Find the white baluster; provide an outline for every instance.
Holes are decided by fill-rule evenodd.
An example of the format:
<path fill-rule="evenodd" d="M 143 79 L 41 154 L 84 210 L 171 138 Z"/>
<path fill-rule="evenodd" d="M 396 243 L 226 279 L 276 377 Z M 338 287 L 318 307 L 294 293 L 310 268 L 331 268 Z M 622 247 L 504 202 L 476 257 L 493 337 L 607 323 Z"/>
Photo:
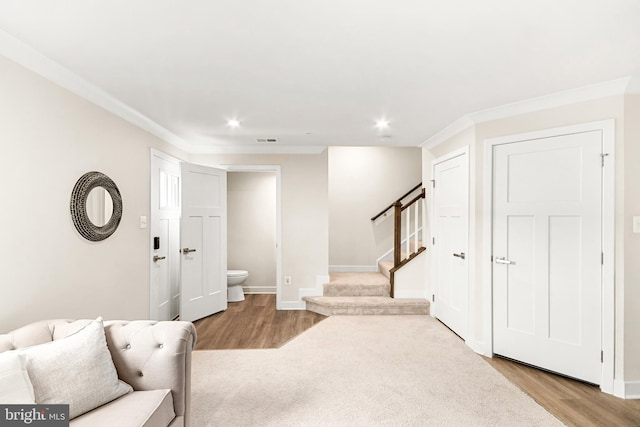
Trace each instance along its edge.
<path fill-rule="evenodd" d="M 415 241 L 414 250 L 416 253 L 418 249 L 418 237 L 419 217 L 419 209 L 420 201 L 415 202 L 415 208 L 414 229 L 414 243 Z"/>
<path fill-rule="evenodd" d="M 405 251 L 407 257 L 408 257 L 410 253 L 410 238 L 411 224 L 411 220 L 410 205 L 406 210 L 406 221 L 405 232 L 406 230 Z"/>

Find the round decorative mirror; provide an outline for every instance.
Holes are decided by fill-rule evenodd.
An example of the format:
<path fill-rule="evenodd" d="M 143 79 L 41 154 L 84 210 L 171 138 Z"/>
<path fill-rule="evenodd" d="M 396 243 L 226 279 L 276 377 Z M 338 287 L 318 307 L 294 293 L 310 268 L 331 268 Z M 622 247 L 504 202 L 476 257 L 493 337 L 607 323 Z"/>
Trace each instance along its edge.
<path fill-rule="evenodd" d="M 72 192 L 70 206 L 73 223 L 78 232 L 86 239 L 92 241 L 101 241 L 112 235 L 116 230 L 121 220 L 122 214 L 122 202 L 119 190 L 115 183 L 107 176 L 100 172 L 93 171 L 85 174 L 77 181 Z"/>
<path fill-rule="evenodd" d="M 86 207 L 87 215 L 90 221 L 96 226 L 101 227 L 107 224 L 113 213 L 113 202 L 110 194 L 106 191 L 104 187 L 94 187 L 89 193 L 87 198 Z"/>

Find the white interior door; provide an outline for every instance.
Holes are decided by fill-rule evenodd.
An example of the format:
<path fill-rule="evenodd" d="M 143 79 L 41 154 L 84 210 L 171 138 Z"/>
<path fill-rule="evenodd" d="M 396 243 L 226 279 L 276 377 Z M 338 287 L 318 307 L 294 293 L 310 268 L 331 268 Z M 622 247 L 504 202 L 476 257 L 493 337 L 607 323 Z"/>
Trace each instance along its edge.
<path fill-rule="evenodd" d="M 468 312 L 468 213 L 469 209 L 468 192 L 469 185 L 468 176 L 468 156 L 466 152 L 454 157 L 434 164 L 433 173 L 435 184 L 432 192 L 433 204 L 433 241 L 434 292 L 435 296 L 434 307 L 435 316 L 463 339 L 467 336 Z"/>
<path fill-rule="evenodd" d="M 150 237 L 151 256 L 150 263 L 150 318 L 157 320 L 171 320 L 179 316 L 180 280 L 180 256 L 179 252 L 180 238 L 180 169 L 179 160 L 155 152 L 151 154 Z"/>
<path fill-rule="evenodd" d="M 601 166 L 602 134 L 598 131 L 557 136 L 493 146 L 493 325 L 494 353 L 583 380 L 598 384 L 601 380 L 601 335 L 602 171 Z"/>
<path fill-rule="evenodd" d="M 226 280 L 227 258 L 227 220 L 226 171 L 218 169 L 185 163 L 181 163 L 182 187 L 181 244 L 181 320 L 193 321 L 223 310 L 227 309 L 227 285 Z"/>

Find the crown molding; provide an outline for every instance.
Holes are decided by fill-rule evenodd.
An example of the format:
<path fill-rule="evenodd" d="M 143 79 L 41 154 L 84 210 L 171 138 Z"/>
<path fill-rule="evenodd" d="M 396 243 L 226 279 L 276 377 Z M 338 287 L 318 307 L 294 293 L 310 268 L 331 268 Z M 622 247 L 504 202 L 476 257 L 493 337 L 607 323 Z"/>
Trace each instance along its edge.
<path fill-rule="evenodd" d="M 625 94 L 636 95 L 640 94 L 640 75 L 631 78 L 626 90 Z"/>
<path fill-rule="evenodd" d="M 319 154 L 327 147 L 321 146 L 202 146 L 189 143 L 141 113 L 22 42 L 3 30 L 0 30 L 0 54 L 43 77 L 161 139 L 174 146 L 190 154 Z M 640 77 L 627 77 L 619 79 L 582 87 L 509 104 L 464 115 L 418 145 L 423 148 L 432 148 L 473 125 L 484 122 L 560 106 L 610 96 L 626 94 L 640 94 Z"/>
<path fill-rule="evenodd" d="M 630 93 L 640 93 L 640 78 L 625 77 L 618 79 L 577 88 L 542 96 L 483 110 L 468 114 L 455 121 L 423 142 L 419 147 L 431 149 L 466 129 L 479 123 L 490 121 L 572 104 L 611 96 L 622 95 Z"/>
<path fill-rule="evenodd" d="M 431 149 L 443 142 L 476 124 L 476 123 L 471 115 L 467 114 L 453 122 L 420 144 L 419 147 Z"/>
<path fill-rule="evenodd" d="M 4 31 L 0 29 L 0 54 L 28 69 L 79 96 L 101 107 L 115 115 L 152 134 L 172 145 L 188 153 L 193 146 L 147 117 L 61 65 Z"/>
<path fill-rule="evenodd" d="M 181 150 L 188 154 L 319 154 L 327 148 L 323 146 L 287 146 L 283 145 L 253 146 L 223 146 L 219 145 L 207 146 L 189 143 L 141 113 L 41 53 L 4 31 L 0 29 L 0 54 L 31 71 L 45 78 L 71 92 L 97 105 L 137 127 L 146 131 Z"/>

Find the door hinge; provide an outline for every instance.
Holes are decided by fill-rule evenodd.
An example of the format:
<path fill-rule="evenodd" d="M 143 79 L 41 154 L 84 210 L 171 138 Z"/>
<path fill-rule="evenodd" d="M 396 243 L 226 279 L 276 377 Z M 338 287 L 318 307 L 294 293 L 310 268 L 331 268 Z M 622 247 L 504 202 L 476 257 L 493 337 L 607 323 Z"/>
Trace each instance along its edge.
<path fill-rule="evenodd" d="M 435 237 L 433 237 L 432 240 L 432 245 L 435 245 Z"/>
<path fill-rule="evenodd" d="M 493 263 L 493 256 L 492 254 L 490 258 L 492 263 Z"/>
<path fill-rule="evenodd" d="M 604 254 L 605 253 L 601 252 L 601 265 L 604 265 Z"/>
<path fill-rule="evenodd" d="M 609 156 L 609 154 L 607 153 L 603 153 L 599 156 L 601 156 L 601 166 L 604 167 L 605 165 L 605 157 Z"/>
<path fill-rule="evenodd" d="M 603 363 L 604 359 L 603 355 L 603 351 L 601 351 L 601 363 Z"/>
<path fill-rule="evenodd" d="M 435 188 L 436 184 L 435 180 L 430 180 L 430 181 L 432 184 L 432 188 Z"/>
<path fill-rule="evenodd" d="M 435 302 L 435 294 L 432 294 L 432 302 Z"/>

